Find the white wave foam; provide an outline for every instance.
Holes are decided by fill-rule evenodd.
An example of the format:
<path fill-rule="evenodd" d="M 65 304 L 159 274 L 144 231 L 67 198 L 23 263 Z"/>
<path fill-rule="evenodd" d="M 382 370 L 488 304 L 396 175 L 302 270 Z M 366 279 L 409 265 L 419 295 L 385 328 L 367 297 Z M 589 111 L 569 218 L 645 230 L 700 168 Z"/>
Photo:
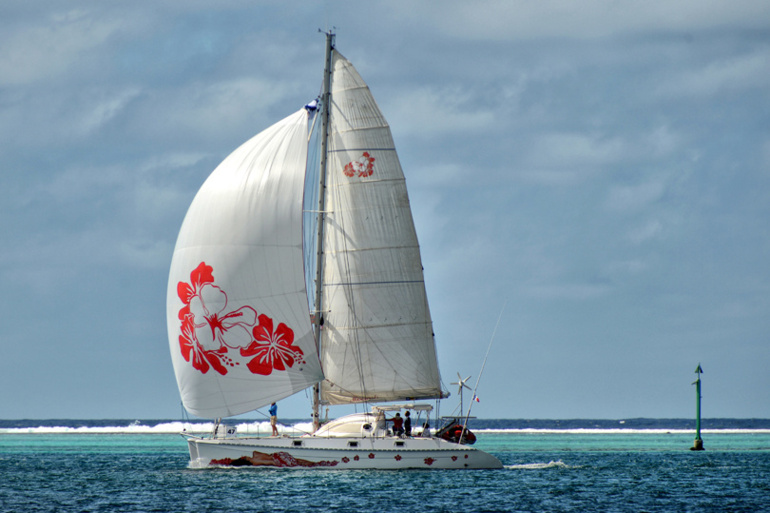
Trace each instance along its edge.
<path fill-rule="evenodd" d="M 147 425 L 136 421 L 126 426 L 82 426 L 78 427 L 66 426 L 40 426 L 34 427 L 0 428 L 0 434 L 171 434 L 188 433 L 203 434 L 212 433 L 214 422 L 198 422 L 194 423 L 179 421 L 166 422 L 153 425 Z M 260 435 L 268 435 L 272 432 L 270 423 L 266 421 L 254 421 L 248 422 L 232 423 L 239 434 Z M 279 425 L 278 429 L 281 434 L 294 435 L 301 435 L 312 431 L 312 422 L 302 422 L 289 426 Z"/>
<path fill-rule="evenodd" d="M 573 468 L 559 460 L 560 461 L 551 461 L 548 463 L 535 463 L 512 465 L 505 465 L 504 467 L 505 469 L 526 470 L 535 470 L 553 468 Z"/>
<path fill-rule="evenodd" d="M 127 426 L 82 426 L 78 427 L 64 426 L 49 426 L 6 428 L 0 429 L 0 433 L 7 434 L 126 434 L 151 434 L 178 433 L 184 430 L 195 432 L 199 432 L 211 431 L 213 424 L 198 424 L 192 425 L 181 422 L 173 422 L 163 423 L 152 426 L 145 425 L 137 422 L 135 422 Z"/>

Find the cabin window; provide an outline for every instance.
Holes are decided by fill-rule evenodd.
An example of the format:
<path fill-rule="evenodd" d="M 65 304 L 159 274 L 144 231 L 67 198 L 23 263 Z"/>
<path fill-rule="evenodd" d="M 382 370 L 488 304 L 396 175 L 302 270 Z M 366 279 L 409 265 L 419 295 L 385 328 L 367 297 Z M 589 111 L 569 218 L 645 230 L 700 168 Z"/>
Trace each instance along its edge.
<path fill-rule="evenodd" d="M 298 447 L 302 446 L 302 441 L 298 440 L 293 441 L 293 447 Z"/>
<path fill-rule="evenodd" d="M 349 441 L 348 444 L 349 447 L 358 447 L 358 442 L 356 441 Z"/>
<path fill-rule="evenodd" d="M 402 441 L 396 441 L 395 444 L 396 447 L 402 447 L 404 446 L 404 442 Z"/>

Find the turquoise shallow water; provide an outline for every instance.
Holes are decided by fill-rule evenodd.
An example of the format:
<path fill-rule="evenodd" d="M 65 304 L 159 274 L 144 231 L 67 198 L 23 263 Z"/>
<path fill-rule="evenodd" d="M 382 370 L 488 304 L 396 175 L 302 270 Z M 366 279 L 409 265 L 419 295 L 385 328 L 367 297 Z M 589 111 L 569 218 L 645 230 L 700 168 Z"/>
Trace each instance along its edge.
<path fill-rule="evenodd" d="M 693 446 L 694 435 L 688 432 L 670 433 L 641 433 L 637 432 L 627 433 L 616 432 L 610 433 L 577 433 L 573 432 L 559 433 L 550 432 L 542 433 L 533 432 L 487 433 L 482 432 L 477 446 L 489 452 L 558 452 L 564 454 L 575 452 L 597 451 L 618 452 L 669 452 L 678 453 Z M 707 452 L 764 451 L 770 456 L 770 433 L 760 432 L 736 433 L 725 433 L 707 432 L 702 435 Z"/>
<path fill-rule="evenodd" d="M 611 511 L 755 512 L 770 511 L 770 432 L 704 433 L 706 452 L 689 452 L 693 436 L 685 432 L 664 433 L 496 432 L 481 432 L 477 446 L 496 455 L 507 467 L 499 471 L 330 471 L 275 469 L 233 469 L 187 470 L 186 443 L 175 434 L 74 434 L 70 433 L 0 434 L 0 512 L 213 511 L 439 511 L 551 511 L 558 512 Z"/>

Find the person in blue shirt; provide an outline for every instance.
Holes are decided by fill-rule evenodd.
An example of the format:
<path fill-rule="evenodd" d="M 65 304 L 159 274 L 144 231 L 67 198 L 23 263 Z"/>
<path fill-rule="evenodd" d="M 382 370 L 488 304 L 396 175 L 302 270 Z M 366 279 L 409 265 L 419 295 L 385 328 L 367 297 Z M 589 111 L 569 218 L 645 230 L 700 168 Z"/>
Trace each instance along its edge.
<path fill-rule="evenodd" d="M 269 409 L 271 428 L 272 426 L 272 436 L 278 436 L 277 423 L 277 406 L 275 402 L 273 402 Z"/>

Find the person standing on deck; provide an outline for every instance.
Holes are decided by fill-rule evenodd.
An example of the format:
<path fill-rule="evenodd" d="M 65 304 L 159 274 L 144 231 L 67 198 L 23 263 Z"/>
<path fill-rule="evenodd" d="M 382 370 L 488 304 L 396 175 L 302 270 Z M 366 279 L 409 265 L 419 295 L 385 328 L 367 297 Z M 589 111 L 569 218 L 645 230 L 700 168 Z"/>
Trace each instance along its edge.
<path fill-rule="evenodd" d="M 412 424 L 411 422 L 410 411 L 407 410 L 405 413 L 404 428 L 404 434 L 407 436 L 411 436 Z"/>
<path fill-rule="evenodd" d="M 272 436 L 278 436 L 277 423 L 277 406 L 275 402 L 273 402 L 269 409 L 271 428 L 272 426 Z"/>

